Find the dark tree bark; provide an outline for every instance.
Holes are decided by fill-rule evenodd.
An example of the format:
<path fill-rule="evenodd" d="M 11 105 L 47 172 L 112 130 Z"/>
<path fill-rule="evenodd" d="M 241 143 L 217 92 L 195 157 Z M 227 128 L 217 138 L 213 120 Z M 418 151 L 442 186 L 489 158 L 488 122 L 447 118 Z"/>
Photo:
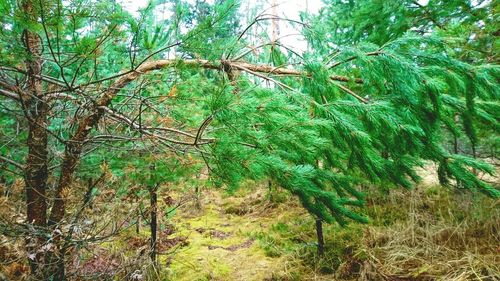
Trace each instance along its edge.
<path fill-rule="evenodd" d="M 324 240 L 323 233 L 322 222 L 320 219 L 316 219 L 316 228 L 318 247 L 318 254 L 321 258 L 324 254 Z"/>
<path fill-rule="evenodd" d="M 195 206 L 197 210 L 201 210 L 202 209 L 201 200 L 201 194 L 200 189 L 198 185 L 196 185 L 195 189 L 195 193 L 196 199 L 195 197 L 196 203 L 195 201 Z"/>
<path fill-rule="evenodd" d="M 96 112 L 86 117 L 80 122 L 77 130 L 67 143 L 61 168 L 61 172 L 56 190 L 56 193 L 49 220 L 49 226 L 55 227 L 63 219 L 65 212 L 65 200 L 70 190 L 69 190 L 73 179 L 73 175 L 75 171 L 83 148 L 83 144 L 90 132 L 98 122 L 102 115 L 102 112 L 96 109 Z"/>
<path fill-rule="evenodd" d="M 48 175 L 47 161 L 48 157 L 48 135 L 46 130 L 47 122 L 47 107 L 45 103 L 41 101 L 43 96 L 42 80 L 38 79 L 42 72 L 42 61 L 41 57 L 42 43 L 39 35 L 30 30 L 26 29 L 23 32 L 23 40 L 26 50 L 26 58 L 25 62 L 27 77 L 27 84 L 26 91 L 20 98 L 24 113 L 28 120 L 28 138 L 27 142 L 28 150 L 24 172 L 25 190 L 26 190 L 27 222 L 32 225 L 35 232 L 26 239 L 29 260 L 32 276 L 43 277 L 44 259 L 44 255 L 42 248 L 46 241 L 42 234 L 46 231 L 47 217 L 46 187 Z M 34 5 L 31 1 L 24 1 L 21 8 L 31 21 L 36 21 L 37 15 Z"/>
<path fill-rule="evenodd" d="M 274 199 L 273 196 L 272 184 L 271 180 L 268 180 L 268 184 L 269 200 L 271 202 L 273 202 Z"/>
<path fill-rule="evenodd" d="M 154 186 L 150 187 L 150 227 L 151 235 L 150 239 L 151 245 L 150 257 L 152 262 L 155 267 L 157 264 L 157 258 L 156 260 L 157 253 L 156 248 L 157 250 L 157 193 L 158 185 L 155 184 Z"/>

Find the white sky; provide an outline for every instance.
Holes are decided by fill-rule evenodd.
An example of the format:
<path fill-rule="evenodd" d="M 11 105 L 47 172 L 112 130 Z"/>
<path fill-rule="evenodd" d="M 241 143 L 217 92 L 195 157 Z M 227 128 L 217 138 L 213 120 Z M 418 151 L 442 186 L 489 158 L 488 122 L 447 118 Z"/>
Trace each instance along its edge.
<path fill-rule="evenodd" d="M 276 2 L 279 6 L 279 10 L 289 16 L 294 16 L 298 18 L 299 11 L 305 11 L 307 6 L 310 13 L 316 13 L 324 4 L 319 0 L 281 0 L 283 1 L 276 0 Z M 148 0 L 122 0 L 118 2 L 121 2 L 125 8 L 129 10 L 130 12 L 135 13 L 138 9 L 147 6 Z M 249 3 L 256 2 L 261 2 L 266 3 L 269 8 L 272 4 L 272 0 L 255 1 L 249 0 L 242 0 L 242 8 L 248 1 Z M 194 4 L 196 2 L 193 0 L 187 0 L 186 2 Z M 213 0 L 209 0 L 206 2 L 213 3 Z"/>
<path fill-rule="evenodd" d="M 300 21 L 300 13 L 306 11 L 312 14 L 316 14 L 323 6 L 322 0 L 241 0 L 240 14 L 246 15 L 246 8 L 254 6 L 258 3 L 266 9 L 268 9 L 268 13 L 274 12 L 271 8 L 274 2 L 278 5 L 275 10 L 280 17 Z M 305 51 L 307 47 L 306 43 L 301 36 L 297 36 L 296 34 L 300 33 L 298 30 L 285 22 L 281 21 L 279 23 L 280 35 L 280 42 L 285 45 L 293 47 L 295 51 L 301 52 Z M 137 15 L 137 10 L 148 5 L 148 0 L 117 0 L 129 11 L 133 14 Z M 417 0 L 419 4 L 425 6 L 428 4 L 429 0 Z M 486 0 L 481 3 L 480 7 L 485 5 L 491 2 L 491 0 Z M 164 11 L 162 17 L 168 17 L 171 13 L 167 11 Z M 476 5 L 481 2 L 479 0 L 472 0 L 473 4 Z M 185 0 L 189 3 L 194 4 L 196 0 Z M 271 37 L 272 32 L 270 24 L 269 27 L 269 37 Z M 213 0 L 207 0 L 207 2 L 212 3 L 215 1 Z M 244 26 L 245 22 L 241 24 Z"/>
<path fill-rule="evenodd" d="M 301 21 L 300 20 L 300 13 L 307 10 L 309 13 L 314 14 L 318 12 L 323 5 L 322 0 L 257 0 L 259 1 L 251 0 L 241 0 L 240 13 L 245 14 L 245 9 L 250 6 L 251 8 L 257 2 L 262 5 L 266 9 L 270 8 L 267 13 L 271 13 L 274 11 L 271 8 L 274 2 L 277 5 L 276 11 L 279 17 Z M 280 21 L 279 24 L 281 43 L 288 46 L 292 46 L 296 51 L 301 52 L 306 49 L 306 44 L 300 36 L 294 35 L 300 33 L 300 32 L 285 22 Z M 137 10 L 144 7 L 148 4 L 148 0 L 120 0 L 123 6 L 134 15 L 137 15 Z M 187 0 L 187 2 L 194 4 L 195 0 Z M 167 17 L 170 13 L 169 12 L 162 14 Z M 209 3 L 213 3 L 213 0 L 208 0 Z M 270 27 L 269 34 L 273 33 L 272 32 Z"/>

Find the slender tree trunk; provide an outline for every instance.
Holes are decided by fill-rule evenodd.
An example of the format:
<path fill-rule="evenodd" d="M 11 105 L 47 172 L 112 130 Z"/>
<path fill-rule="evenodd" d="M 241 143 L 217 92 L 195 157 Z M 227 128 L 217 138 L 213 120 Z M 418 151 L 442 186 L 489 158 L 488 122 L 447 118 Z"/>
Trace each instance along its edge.
<path fill-rule="evenodd" d="M 268 180 L 268 184 L 269 200 L 271 202 L 273 202 L 274 198 L 273 197 L 272 183 L 271 180 Z"/>
<path fill-rule="evenodd" d="M 64 216 L 65 212 L 65 199 L 70 191 L 70 186 L 73 179 L 73 175 L 75 171 L 83 148 L 83 144 L 93 127 L 95 126 L 102 115 L 102 112 L 95 112 L 84 119 L 80 122 L 77 130 L 67 143 L 61 168 L 61 172 L 55 194 L 56 194 L 49 219 L 49 225 L 53 227 L 57 227 L 57 224 L 60 223 Z"/>
<path fill-rule="evenodd" d="M 472 144 L 472 155 L 475 160 L 477 157 L 476 143 L 474 141 Z M 479 174 L 477 169 L 473 168 L 472 171 L 474 175 L 478 176 L 478 174 Z"/>
<path fill-rule="evenodd" d="M 157 263 L 156 260 L 157 250 L 156 252 L 157 244 L 156 246 L 157 240 L 157 193 L 158 185 L 154 185 L 154 186 L 150 188 L 150 213 L 151 219 L 150 217 L 151 244 L 151 248 L 150 257 L 152 262 L 156 267 Z"/>
<path fill-rule="evenodd" d="M 321 219 L 316 219 L 316 228 L 318 247 L 318 254 L 321 258 L 324 254 L 324 241 L 323 232 L 322 223 Z"/>
<path fill-rule="evenodd" d="M 201 194 L 200 190 L 199 185 L 196 185 L 195 189 L 195 193 L 196 199 L 195 197 L 196 203 L 195 201 L 195 206 L 197 210 L 201 210 L 202 209 L 201 202 Z"/>
<path fill-rule="evenodd" d="M 98 111 L 83 119 L 80 123 L 76 132 L 70 139 L 66 145 L 65 152 L 62 164 L 61 171 L 57 187 L 56 186 L 55 196 L 48 222 L 48 226 L 50 227 L 54 234 L 52 238 L 55 246 L 55 250 L 49 254 L 46 260 L 48 265 L 47 270 L 56 280 L 65 280 L 65 254 L 63 246 L 63 234 L 60 225 L 65 215 L 66 199 L 69 193 L 75 171 L 82 152 L 84 140 L 86 139 L 92 129 L 97 123 L 103 112 Z"/>
<path fill-rule="evenodd" d="M 65 254 L 63 245 L 64 239 L 60 224 L 64 218 L 65 210 L 65 204 L 66 198 L 69 192 L 70 185 L 72 182 L 72 177 L 76 169 L 76 167 L 81 151 L 82 145 L 81 141 L 76 143 L 68 143 L 65 152 L 65 157 L 62 164 L 61 173 L 58 186 L 57 186 L 50 216 L 48 221 L 48 225 L 53 231 L 53 237 L 52 237 L 55 248 L 53 252 L 49 253 L 46 259 L 47 266 L 47 270 L 54 279 L 52 280 L 65 280 Z"/>
<path fill-rule="evenodd" d="M 140 211 L 138 209 L 137 214 L 136 229 L 136 233 L 139 234 L 141 230 L 141 223 L 142 223 L 141 219 L 142 215 Z"/>

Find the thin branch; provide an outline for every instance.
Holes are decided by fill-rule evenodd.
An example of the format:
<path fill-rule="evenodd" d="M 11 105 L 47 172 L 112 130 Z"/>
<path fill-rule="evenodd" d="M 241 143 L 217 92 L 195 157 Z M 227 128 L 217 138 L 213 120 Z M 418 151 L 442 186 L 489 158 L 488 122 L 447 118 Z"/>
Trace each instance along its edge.
<path fill-rule="evenodd" d="M 337 83 L 333 83 L 333 84 L 349 94 L 357 99 L 362 102 L 366 104 L 368 103 L 368 100 L 360 96 L 354 92 L 350 89 L 344 86 Z"/>
<path fill-rule="evenodd" d="M 1 89 L 0 90 L 0 95 L 10 98 L 17 101 L 19 100 L 19 95 L 15 93 Z"/>
<path fill-rule="evenodd" d="M 15 167 L 20 169 L 24 169 L 24 165 L 21 164 L 11 159 L 4 157 L 0 155 L 0 161 L 2 161 L 8 164 L 15 166 Z"/>
<path fill-rule="evenodd" d="M 351 61 L 358 58 L 358 56 L 353 56 L 345 60 L 333 63 L 329 68 L 330 69 L 334 68 L 340 65 Z M 383 54 L 383 52 L 379 50 L 378 51 L 370 52 L 363 54 L 366 56 L 377 56 Z"/>

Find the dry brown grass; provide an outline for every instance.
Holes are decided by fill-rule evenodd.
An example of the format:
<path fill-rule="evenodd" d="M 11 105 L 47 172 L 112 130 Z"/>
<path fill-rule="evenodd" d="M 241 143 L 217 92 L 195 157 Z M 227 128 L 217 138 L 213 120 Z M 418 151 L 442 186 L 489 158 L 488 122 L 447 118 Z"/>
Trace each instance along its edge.
<path fill-rule="evenodd" d="M 300 205 L 296 199 L 285 192 L 279 191 L 274 194 L 274 200 L 269 200 L 267 186 L 250 186 L 229 197 L 221 191 L 205 190 L 201 198 L 202 208 L 198 209 L 194 201 L 181 206 L 172 218 L 160 218 L 163 224 L 172 223 L 176 230 L 165 241 L 185 237 L 189 243 L 160 258 L 162 269 L 152 280 L 159 278 L 167 280 L 438 280 L 500 280 L 500 202 L 469 192 L 446 189 L 435 184 L 435 174 L 425 176 L 424 184 L 411 191 L 392 190 L 388 195 L 371 190 L 366 210 L 371 219 L 370 225 L 354 224 L 344 229 L 334 225 L 325 225 L 327 256 L 321 260 L 316 258 L 314 245 L 315 239 L 314 220 Z M 147 247 L 147 226 L 138 237 L 132 229 L 88 250 L 93 251 L 100 247 L 109 251 L 110 256 L 117 260 L 121 271 L 118 276 L 125 276 L 134 271 L 143 272 L 146 278 L 148 257 L 139 253 Z M 103 194 L 95 200 L 93 208 L 85 213 L 89 218 L 104 217 L 109 221 L 116 217 L 117 221 L 133 220 L 131 206 L 137 203 L 116 200 L 110 203 L 115 194 Z M 0 268 L 8 277 L 25 275 L 27 269 L 24 259 L 17 263 L 10 263 Z M 176 203 L 186 196 L 185 190 L 164 190 Z M 8 245 L 9 249 L 4 248 L 2 252 L 23 253 L 22 239 L 18 239 L 17 243 Z M 16 209 L 6 209 L 6 213 L 24 213 Z M 163 200 L 159 207 L 166 210 Z"/>
<path fill-rule="evenodd" d="M 407 194 L 401 193 L 390 195 L 396 198 L 399 203 L 392 206 L 400 208 L 401 213 L 408 212 L 407 218 L 396 222 L 389 226 L 370 226 L 365 234 L 365 245 L 359 254 L 363 254 L 366 258 L 361 269 L 360 279 L 369 280 L 374 277 L 389 280 L 500 280 L 500 216 L 499 203 L 487 198 L 470 194 L 454 194 L 450 192 L 434 191 L 436 187 L 426 188 L 422 187 Z M 476 201 L 474 205 L 470 202 L 471 198 Z"/>

